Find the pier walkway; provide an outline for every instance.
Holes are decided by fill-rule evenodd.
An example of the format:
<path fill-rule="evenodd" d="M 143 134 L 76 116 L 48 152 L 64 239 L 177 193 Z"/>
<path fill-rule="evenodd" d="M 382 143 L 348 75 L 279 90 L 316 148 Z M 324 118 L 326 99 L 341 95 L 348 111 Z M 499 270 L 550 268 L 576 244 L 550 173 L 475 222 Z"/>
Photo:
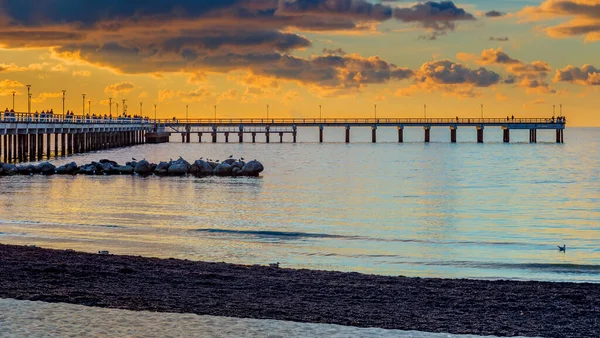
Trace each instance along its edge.
<path fill-rule="evenodd" d="M 145 118 L 117 118 L 48 114 L 33 114 L 5 112 L 0 114 L 0 161 L 7 163 L 34 161 L 50 158 L 145 143 L 158 143 L 169 142 L 172 134 L 180 134 L 182 142 L 191 143 L 191 134 L 197 134 L 200 143 L 204 134 L 210 135 L 211 142 L 217 142 L 217 134 L 224 134 L 226 143 L 230 141 L 230 135 L 237 135 L 237 142 L 244 143 L 244 135 L 250 135 L 252 142 L 256 142 L 256 134 L 265 134 L 266 142 L 270 143 L 271 134 L 278 135 L 281 143 L 285 134 L 291 134 L 296 143 L 298 127 L 314 127 L 319 129 L 319 142 L 323 142 L 324 131 L 326 127 L 345 127 L 345 142 L 349 143 L 351 129 L 355 127 L 369 127 L 372 131 L 372 142 L 377 142 L 377 129 L 381 127 L 392 127 L 397 129 L 399 142 L 404 142 L 403 134 L 404 128 L 417 127 L 424 129 L 424 142 L 429 142 L 431 127 L 447 127 L 450 131 L 450 142 L 455 142 L 458 128 L 475 128 L 477 135 L 477 142 L 483 143 L 484 128 L 489 127 L 503 128 L 503 142 L 510 143 L 510 130 L 529 130 L 529 139 L 531 143 L 537 142 L 537 130 L 556 130 L 556 143 L 563 143 L 566 120 L 562 118 L 429 118 L 337 118 L 313 119 L 300 118 L 272 119 L 182 119 L 156 120 Z"/>

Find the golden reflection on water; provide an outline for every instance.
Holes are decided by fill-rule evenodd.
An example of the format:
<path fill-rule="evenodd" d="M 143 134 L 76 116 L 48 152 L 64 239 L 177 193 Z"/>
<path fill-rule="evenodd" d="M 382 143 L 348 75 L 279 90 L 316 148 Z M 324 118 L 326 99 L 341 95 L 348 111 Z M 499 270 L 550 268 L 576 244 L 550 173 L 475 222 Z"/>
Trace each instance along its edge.
<path fill-rule="evenodd" d="M 582 130 L 587 137 L 566 145 L 545 144 L 420 144 L 270 144 L 170 144 L 141 146 L 58 160 L 57 165 L 74 160 L 80 163 L 109 158 L 124 162 L 133 156 L 158 161 L 181 155 L 190 160 L 201 157 L 216 158 L 231 154 L 260 159 L 267 169 L 262 178 L 52 177 L 16 177 L 0 179 L 0 242 L 95 252 L 105 249 L 115 253 L 253 264 L 266 264 L 277 260 L 284 266 L 356 271 L 394 275 L 521 278 L 599 281 L 600 243 L 600 178 L 598 157 L 587 155 L 600 152 L 597 130 Z M 567 254 L 559 253 L 555 245 L 567 243 Z"/>

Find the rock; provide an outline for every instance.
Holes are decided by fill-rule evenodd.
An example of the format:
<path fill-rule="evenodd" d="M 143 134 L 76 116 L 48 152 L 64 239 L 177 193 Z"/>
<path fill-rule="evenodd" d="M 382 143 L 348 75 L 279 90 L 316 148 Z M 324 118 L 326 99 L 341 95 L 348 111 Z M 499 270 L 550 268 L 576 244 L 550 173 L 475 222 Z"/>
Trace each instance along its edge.
<path fill-rule="evenodd" d="M 231 158 L 228 159 L 223 161 L 222 163 L 225 163 L 231 165 L 236 162 L 236 160 Z"/>
<path fill-rule="evenodd" d="M 221 163 L 213 171 L 215 175 L 222 176 L 230 176 L 232 173 L 233 167 L 230 165 L 226 163 Z"/>
<path fill-rule="evenodd" d="M 214 168 L 207 162 L 203 160 L 196 160 L 192 165 L 190 169 L 190 173 L 198 175 L 209 175 L 213 174 Z"/>
<path fill-rule="evenodd" d="M 113 166 L 113 167 L 117 167 L 121 166 L 116 162 L 111 160 L 106 159 L 102 159 L 98 162 L 101 164 L 109 164 Z"/>
<path fill-rule="evenodd" d="M 38 169 L 41 174 L 49 176 L 50 175 L 54 175 L 55 173 L 56 167 L 52 164 L 48 162 L 43 162 L 45 163 L 41 163 L 38 167 Z"/>
<path fill-rule="evenodd" d="M 232 167 L 232 175 L 235 176 L 241 176 L 243 173 L 242 169 L 238 167 Z"/>
<path fill-rule="evenodd" d="M 116 170 L 118 174 L 123 175 L 132 175 L 134 172 L 134 167 L 127 165 L 125 166 L 120 166 L 114 169 Z"/>
<path fill-rule="evenodd" d="M 241 161 L 237 161 L 232 164 L 231 164 L 234 168 L 237 167 L 237 168 L 242 169 L 245 164 L 245 162 Z"/>
<path fill-rule="evenodd" d="M 211 161 L 210 162 L 206 162 L 213 168 L 214 171 L 214 167 L 215 169 L 218 165 L 219 164 Z"/>
<path fill-rule="evenodd" d="M 119 165 L 115 166 L 111 163 L 107 162 L 102 164 L 102 172 L 107 175 L 114 175 L 119 174 L 119 169 L 118 171 Z M 117 162 L 112 162 L 115 163 Z"/>
<path fill-rule="evenodd" d="M 138 162 L 136 161 L 132 161 L 130 162 L 126 162 L 125 166 L 131 166 L 135 168 L 137 166 Z"/>
<path fill-rule="evenodd" d="M 97 172 L 97 167 L 93 164 L 88 164 L 81 166 L 79 169 L 79 173 L 86 175 L 95 175 Z"/>
<path fill-rule="evenodd" d="M 66 165 L 62 166 L 61 166 L 56 169 L 56 173 L 62 175 L 69 174 L 73 174 L 77 171 L 78 167 L 76 163 L 74 162 L 72 162 Z"/>
<path fill-rule="evenodd" d="M 28 164 L 26 168 L 27 168 L 28 174 L 38 174 L 40 172 L 38 168 L 34 165 L 32 164 Z"/>
<path fill-rule="evenodd" d="M 27 166 L 23 165 L 19 165 L 15 168 L 17 169 L 17 174 L 22 175 L 29 175 L 30 173 L 30 172 Z"/>
<path fill-rule="evenodd" d="M 160 162 L 156 167 L 153 172 L 158 175 L 167 175 L 170 164 L 166 162 Z"/>
<path fill-rule="evenodd" d="M 255 160 L 254 160 L 247 163 L 243 166 L 242 171 L 245 176 L 258 176 L 264 169 L 263 165 L 259 162 Z"/>
<path fill-rule="evenodd" d="M 3 175 L 11 176 L 19 174 L 16 166 L 11 164 L 4 164 L 3 163 L 2 168 Z"/>
<path fill-rule="evenodd" d="M 184 163 L 176 163 L 168 167 L 168 174 L 171 175 L 183 175 L 187 174 L 189 170 L 188 165 L 187 165 Z"/>
<path fill-rule="evenodd" d="M 134 172 L 140 175 L 150 175 L 152 172 L 152 168 L 151 164 L 147 161 L 145 160 L 143 160 L 138 162 L 134 169 Z"/>

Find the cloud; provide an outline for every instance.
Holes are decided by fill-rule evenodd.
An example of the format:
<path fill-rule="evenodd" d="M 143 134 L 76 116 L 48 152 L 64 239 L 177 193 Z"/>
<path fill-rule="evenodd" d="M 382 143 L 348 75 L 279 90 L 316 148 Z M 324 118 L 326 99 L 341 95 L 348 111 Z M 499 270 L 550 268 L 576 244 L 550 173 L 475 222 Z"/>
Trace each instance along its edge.
<path fill-rule="evenodd" d="M 223 93 L 219 96 L 217 101 L 220 103 L 221 102 L 227 100 L 234 100 L 238 98 L 239 92 L 235 89 L 229 89 L 229 90 Z"/>
<path fill-rule="evenodd" d="M 519 87 L 526 88 L 528 92 L 547 93 L 556 93 L 547 82 L 547 78 L 552 69 L 547 62 L 541 61 L 534 61 L 530 63 L 526 63 L 520 60 L 512 58 L 501 49 L 503 48 L 483 50 L 476 62 L 483 65 L 503 65 L 509 74 L 507 78 L 502 81 L 506 84 L 514 84 Z"/>
<path fill-rule="evenodd" d="M 347 53 L 341 48 L 330 49 L 328 48 L 324 48 L 322 51 L 323 54 L 328 55 L 346 55 Z"/>
<path fill-rule="evenodd" d="M 579 36 L 584 36 L 586 41 L 600 41 L 600 2 L 596 0 L 546 0 L 538 6 L 527 6 L 517 14 L 523 21 L 540 21 L 555 20 L 561 18 L 568 20 L 557 25 L 544 28 L 545 32 L 551 37 L 560 38 Z"/>
<path fill-rule="evenodd" d="M 161 90 L 159 90 L 158 95 L 158 101 L 166 101 L 171 99 L 175 97 L 180 98 L 184 102 L 194 102 L 201 101 L 208 97 L 212 95 L 207 89 L 203 88 L 197 88 L 199 89 L 188 91 Z"/>
<path fill-rule="evenodd" d="M 73 71 L 72 74 L 73 76 L 78 77 L 90 77 L 92 72 L 84 70 L 82 71 Z"/>
<path fill-rule="evenodd" d="M 588 86 L 600 86 L 600 69 L 597 68 L 591 65 L 584 65 L 581 67 L 577 67 L 569 65 L 563 69 L 557 70 L 554 79 L 555 82 L 568 82 L 581 85 Z"/>
<path fill-rule="evenodd" d="M 24 85 L 20 82 L 18 81 L 5 79 L 5 80 L 0 81 L 0 88 L 15 88 L 24 87 Z"/>
<path fill-rule="evenodd" d="M 43 92 L 39 94 L 37 98 L 33 98 L 32 101 L 32 102 L 36 103 L 40 103 L 52 98 L 58 98 L 62 97 L 62 92 Z"/>
<path fill-rule="evenodd" d="M 107 94 L 115 96 L 118 96 L 122 94 L 126 94 L 132 91 L 135 87 L 133 83 L 129 82 L 120 82 L 118 83 L 112 84 L 106 87 L 104 91 Z"/>
<path fill-rule="evenodd" d="M 60 64 L 57 65 L 53 66 L 51 69 L 51 71 L 56 72 L 67 72 L 66 66 L 65 68 L 64 65 Z"/>
<path fill-rule="evenodd" d="M 159 90 L 158 95 L 158 99 L 159 101 L 163 101 L 167 100 L 172 99 L 175 95 L 176 94 L 174 90 Z"/>
<path fill-rule="evenodd" d="M 338 91 L 353 90 L 371 84 L 406 78 L 412 73 L 375 56 L 359 57 L 349 55 L 341 50 L 327 50 L 324 56 L 308 57 L 293 56 L 293 52 L 313 46 L 310 38 L 292 30 L 338 33 L 369 30 L 384 21 L 393 20 L 411 24 L 427 32 L 429 38 L 435 38 L 455 29 L 457 22 L 475 20 L 474 16 L 450 1 L 424 2 L 404 6 L 372 3 L 365 0 L 210 0 L 134 1 L 105 0 L 87 3 L 76 0 L 37 1 L 23 0 L 18 2 L 6 1 L 1 4 L 3 18 L 0 22 L 0 44 L 5 48 L 51 48 L 54 57 L 106 67 L 120 73 L 135 74 L 191 73 L 190 82 L 196 84 L 203 80 L 195 74 L 249 71 L 262 76 L 271 76 L 282 80 L 299 82 L 304 85 Z M 331 70 L 326 67 L 328 61 L 334 66 Z"/>
<path fill-rule="evenodd" d="M 496 10 L 493 10 L 486 12 L 484 15 L 489 18 L 494 18 L 501 17 L 506 15 L 506 13 L 497 11 Z"/>
<path fill-rule="evenodd" d="M 507 37 L 489 37 L 489 41 L 505 42 L 509 41 L 509 38 Z"/>
<path fill-rule="evenodd" d="M 449 95 L 456 96 L 460 98 L 471 97 L 477 97 L 482 94 L 476 89 L 490 87 L 501 83 L 501 76 L 497 73 L 482 67 L 476 69 L 472 69 L 460 64 L 447 60 L 438 60 L 424 63 L 415 73 L 413 85 L 407 88 L 399 89 L 396 93 L 397 96 L 409 96 L 416 92 L 441 92 L 445 95 Z"/>

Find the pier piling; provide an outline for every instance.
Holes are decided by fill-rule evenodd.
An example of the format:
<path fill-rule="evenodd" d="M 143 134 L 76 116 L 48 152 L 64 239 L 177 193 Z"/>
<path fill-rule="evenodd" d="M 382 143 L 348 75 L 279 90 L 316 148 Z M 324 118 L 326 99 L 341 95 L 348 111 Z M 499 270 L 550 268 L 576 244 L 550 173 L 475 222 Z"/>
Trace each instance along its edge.
<path fill-rule="evenodd" d="M 429 126 L 424 126 L 424 141 L 425 143 L 429 143 L 430 141 L 430 133 L 431 127 Z"/>
<path fill-rule="evenodd" d="M 456 143 L 457 141 L 457 127 L 455 126 L 451 126 L 450 129 L 450 135 L 451 143 Z"/>

